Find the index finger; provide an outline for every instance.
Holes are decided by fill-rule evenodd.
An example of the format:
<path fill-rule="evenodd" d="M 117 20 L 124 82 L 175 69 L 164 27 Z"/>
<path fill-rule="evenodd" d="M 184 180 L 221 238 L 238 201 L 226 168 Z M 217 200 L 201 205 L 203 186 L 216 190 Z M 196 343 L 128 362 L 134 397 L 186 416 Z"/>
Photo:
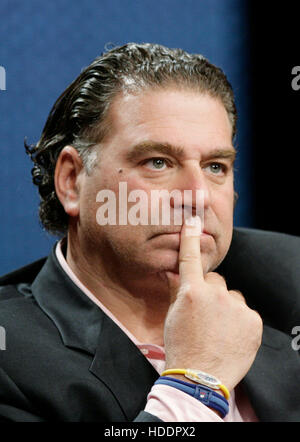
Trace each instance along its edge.
<path fill-rule="evenodd" d="M 200 243 L 200 238 L 202 230 L 201 225 L 201 220 L 199 216 L 195 216 L 190 218 L 184 222 L 181 232 L 180 248 L 179 255 L 179 272 L 181 284 L 192 282 L 199 283 L 204 281 L 203 269 L 202 265 Z"/>

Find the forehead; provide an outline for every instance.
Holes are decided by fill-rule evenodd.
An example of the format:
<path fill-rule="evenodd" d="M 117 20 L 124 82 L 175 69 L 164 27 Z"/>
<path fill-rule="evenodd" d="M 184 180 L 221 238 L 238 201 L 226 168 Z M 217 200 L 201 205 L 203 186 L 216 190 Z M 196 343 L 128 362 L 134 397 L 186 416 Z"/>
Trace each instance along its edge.
<path fill-rule="evenodd" d="M 225 108 L 221 101 L 208 95 L 190 90 L 160 89 L 151 89 L 138 94 L 121 94 L 114 99 L 108 115 L 109 131 L 109 138 L 119 141 L 122 146 L 129 146 L 149 139 L 159 142 L 164 142 L 189 148 L 199 147 L 203 149 L 214 148 L 221 145 L 231 145 L 232 128 Z"/>

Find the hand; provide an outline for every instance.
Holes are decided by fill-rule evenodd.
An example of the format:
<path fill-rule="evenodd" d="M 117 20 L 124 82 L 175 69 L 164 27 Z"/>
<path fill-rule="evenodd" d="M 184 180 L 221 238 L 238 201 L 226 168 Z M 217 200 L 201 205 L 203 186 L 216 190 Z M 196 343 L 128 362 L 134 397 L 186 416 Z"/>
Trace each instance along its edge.
<path fill-rule="evenodd" d="M 223 384 L 231 391 L 244 377 L 250 368 L 254 360 L 261 343 L 262 333 L 262 321 L 258 313 L 248 307 L 242 294 L 237 291 L 228 290 L 224 278 L 215 272 L 203 274 L 200 246 L 200 236 L 201 232 L 200 217 L 195 217 L 199 221 L 198 225 L 190 226 L 185 223 L 182 229 L 179 256 L 179 276 L 171 272 L 166 272 L 172 301 L 165 321 L 164 338 L 166 357 L 166 369 L 175 368 L 194 368 L 208 373 L 220 379 Z"/>

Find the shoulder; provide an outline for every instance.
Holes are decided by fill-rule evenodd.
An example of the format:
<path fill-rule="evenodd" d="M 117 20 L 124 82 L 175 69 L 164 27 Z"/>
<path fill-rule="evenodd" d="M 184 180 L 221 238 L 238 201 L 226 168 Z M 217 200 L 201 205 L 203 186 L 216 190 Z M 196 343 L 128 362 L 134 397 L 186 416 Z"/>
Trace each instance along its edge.
<path fill-rule="evenodd" d="M 59 346 L 64 347 L 62 343 L 60 334 L 53 322 L 38 305 L 31 292 L 30 284 L 22 283 L 15 286 L 11 285 L 0 287 L 0 323 L 2 338 L 6 341 L 1 345 L 5 351 L 0 351 L 0 365 L 3 369 L 7 366 L 21 367 L 30 360 L 33 362 L 39 356 L 49 354 Z"/>
<path fill-rule="evenodd" d="M 240 228 L 235 228 L 233 234 L 232 242 L 224 264 L 236 269 L 252 278 L 263 280 L 265 284 L 268 279 L 273 285 L 276 280 L 289 286 L 292 284 L 296 290 L 300 284 L 300 237 L 282 233 L 254 229 Z"/>
<path fill-rule="evenodd" d="M 260 248 L 256 248 L 256 254 L 266 254 L 270 253 L 275 256 L 283 252 L 287 253 L 290 255 L 299 255 L 300 251 L 299 247 L 300 245 L 300 237 L 293 235 L 284 233 L 248 228 L 236 227 L 233 231 L 233 235 L 231 249 L 243 246 L 250 250 L 254 247 L 260 245 Z"/>
<path fill-rule="evenodd" d="M 274 266 L 278 264 L 278 269 L 279 273 L 288 268 L 290 273 L 299 269 L 300 245 L 300 237 L 295 236 L 283 233 L 246 228 L 234 228 L 232 240 L 228 253 L 221 267 L 236 267 L 242 269 L 246 266 L 250 271 L 253 266 L 255 270 L 259 270 L 258 266 L 263 265 L 261 267 L 270 268 L 273 274 L 275 270 Z"/>
<path fill-rule="evenodd" d="M 9 328 L 12 327 L 14 331 L 21 329 L 25 332 L 28 329 L 34 324 L 34 320 L 37 315 L 40 315 L 40 311 L 32 295 L 31 286 L 32 283 L 42 267 L 46 259 L 41 259 L 43 260 L 36 261 L 26 266 L 0 277 L 0 326 Z M 25 322 L 27 325 L 25 328 Z"/>
<path fill-rule="evenodd" d="M 280 330 L 288 333 L 297 322 L 300 315 L 300 238 L 296 236 L 275 232 L 243 228 L 235 228 L 231 245 L 226 257 L 218 270 L 225 278 L 230 289 L 240 289 L 245 296 L 249 306 L 259 311 L 263 318 L 267 319 Z"/>
<path fill-rule="evenodd" d="M 40 307 L 32 294 L 31 285 L 46 260 L 43 259 L 15 271 L 0 278 L 0 323 L 2 338 L 2 349 L 6 351 L 0 351 L 0 367 L 5 370 L 13 367 L 16 372 L 26 366 L 30 367 L 35 360 L 42 355 L 46 356 L 56 352 L 56 349 L 61 346 L 63 348 L 61 337 L 57 328 L 53 322 Z"/>

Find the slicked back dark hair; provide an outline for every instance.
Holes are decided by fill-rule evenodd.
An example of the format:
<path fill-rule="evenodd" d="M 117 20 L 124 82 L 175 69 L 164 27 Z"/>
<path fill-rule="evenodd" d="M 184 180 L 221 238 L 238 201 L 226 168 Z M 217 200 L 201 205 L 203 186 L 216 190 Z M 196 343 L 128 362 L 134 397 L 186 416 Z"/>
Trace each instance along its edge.
<path fill-rule="evenodd" d="M 143 44 L 129 43 L 123 46 L 113 48 L 95 59 L 69 86 L 56 101 L 49 115 L 40 139 L 36 145 L 27 145 L 25 140 L 25 147 L 34 164 L 32 171 L 33 181 L 38 187 L 40 196 L 39 217 L 45 229 L 54 234 L 65 234 L 68 227 L 68 216 L 56 195 L 54 183 L 54 174 L 57 159 L 62 149 L 67 145 L 71 145 L 78 150 L 86 169 L 87 174 L 91 172 L 91 166 L 89 160 L 93 147 L 101 141 L 109 129 L 109 125 L 105 124 L 110 105 L 115 97 L 123 91 L 135 93 L 146 89 L 175 87 L 179 89 L 191 89 L 201 93 L 206 93 L 222 102 L 228 114 L 232 127 L 232 138 L 235 138 L 237 116 L 232 88 L 222 70 L 212 64 L 200 54 L 190 54 L 180 49 L 172 49 L 156 44 Z"/>

